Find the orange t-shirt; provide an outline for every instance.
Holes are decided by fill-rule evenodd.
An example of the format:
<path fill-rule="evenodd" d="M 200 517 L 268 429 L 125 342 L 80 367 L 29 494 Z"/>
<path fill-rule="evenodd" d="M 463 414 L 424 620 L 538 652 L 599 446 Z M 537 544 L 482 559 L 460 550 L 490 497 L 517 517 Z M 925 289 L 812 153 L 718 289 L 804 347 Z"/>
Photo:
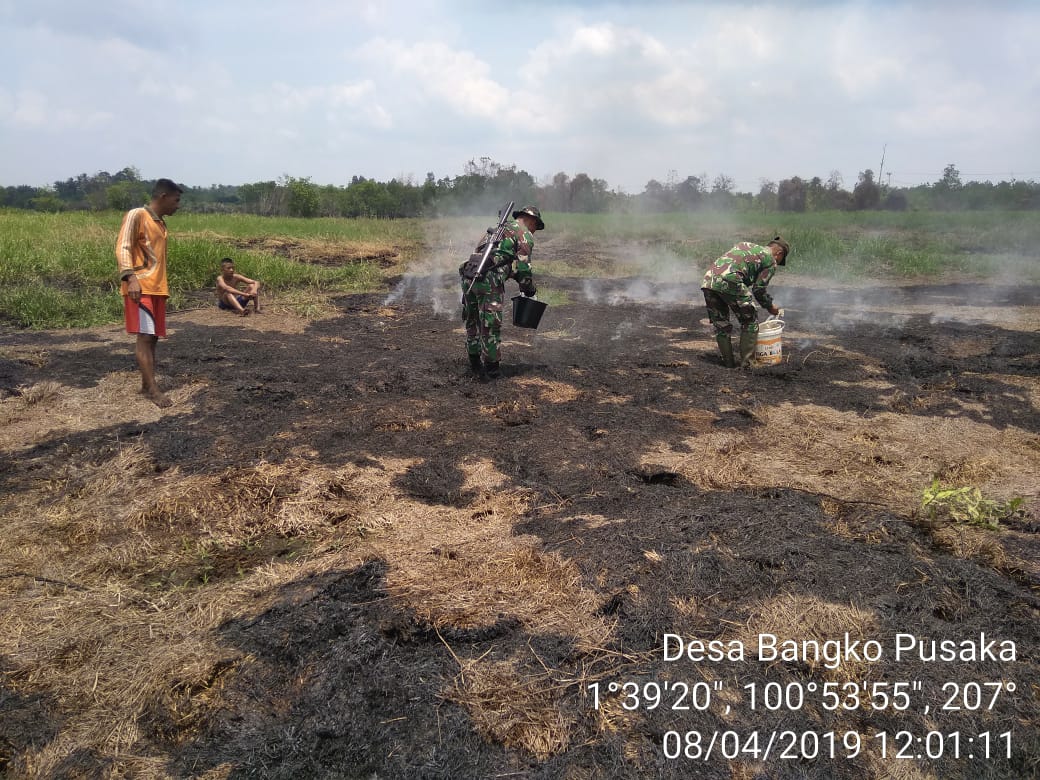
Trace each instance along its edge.
<path fill-rule="evenodd" d="M 143 294 L 150 295 L 168 296 L 167 271 L 167 230 L 164 220 L 147 207 L 131 209 L 124 217 L 116 247 L 116 256 L 120 277 L 132 269 L 138 280 Z M 124 296 L 128 293 L 125 279 L 121 284 L 121 292 Z"/>

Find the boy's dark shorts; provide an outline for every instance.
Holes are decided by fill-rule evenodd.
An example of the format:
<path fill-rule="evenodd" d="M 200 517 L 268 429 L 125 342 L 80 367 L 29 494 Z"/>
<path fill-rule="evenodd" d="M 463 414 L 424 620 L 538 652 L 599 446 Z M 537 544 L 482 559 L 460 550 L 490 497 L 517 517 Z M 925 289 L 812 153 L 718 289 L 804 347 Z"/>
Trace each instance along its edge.
<path fill-rule="evenodd" d="M 245 307 L 249 299 L 248 297 L 241 295 L 236 295 L 235 298 L 241 307 Z M 234 307 L 228 304 L 222 299 L 218 303 L 218 307 L 223 310 L 235 310 Z"/>

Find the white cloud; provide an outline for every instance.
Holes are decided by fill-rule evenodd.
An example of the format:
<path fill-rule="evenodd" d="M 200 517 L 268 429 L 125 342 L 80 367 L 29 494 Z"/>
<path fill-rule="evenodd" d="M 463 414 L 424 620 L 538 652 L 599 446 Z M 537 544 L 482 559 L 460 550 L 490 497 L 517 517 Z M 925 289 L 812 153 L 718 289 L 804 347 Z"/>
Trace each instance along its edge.
<path fill-rule="evenodd" d="M 374 83 L 367 79 L 359 83 L 335 85 L 328 87 L 327 91 L 330 102 L 334 105 L 356 106 L 366 97 L 374 92 Z"/>
<path fill-rule="evenodd" d="M 407 91 L 415 90 L 433 102 L 445 105 L 464 117 L 487 120 L 498 120 L 509 106 L 509 99 L 505 87 L 490 77 L 490 66 L 471 52 L 452 48 L 445 43 L 424 41 L 409 44 L 402 41 L 377 38 L 366 44 L 358 54 L 367 61 L 405 77 L 409 84 L 396 83 Z"/>
<path fill-rule="evenodd" d="M 213 132 L 225 136 L 233 136 L 241 131 L 238 124 L 230 120 L 212 116 L 207 116 L 202 121 L 202 128 L 207 131 Z"/>
<path fill-rule="evenodd" d="M 4 91 L 0 93 L 0 120 L 7 124 L 27 129 L 44 131 L 51 134 L 71 129 L 90 130 L 110 124 L 113 118 L 112 114 L 106 111 L 87 108 L 75 108 L 54 105 L 47 95 L 37 90 L 27 89 L 11 94 Z"/>
<path fill-rule="evenodd" d="M 521 74 L 528 92 L 534 96 L 535 113 L 551 120 L 544 123 L 545 129 L 594 132 L 597 127 L 623 128 L 647 127 L 688 128 L 703 122 L 720 106 L 688 50 L 668 46 L 660 39 L 641 30 L 605 23 L 574 29 L 568 36 L 544 41 L 534 48 Z"/>
<path fill-rule="evenodd" d="M 393 117 L 376 99 L 376 86 L 370 79 L 356 82 L 324 85 L 292 85 L 285 82 L 276 82 L 267 87 L 242 98 L 243 105 L 261 121 L 276 121 L 288 127 L 298 127 L 293 132 L 301 135 L 314 134 L 316 125 L 323 132 L 327 132 L 346 119 L 369 128 L 386 129 L 393 126 Z"/>
<path fill-rule="evenodd" d="M 47 97 L 42 93 L 32 90 L 24 90 L 17 93 L 12 118 L 15 123 L 32 127 L 44 127 L 53 114 L 49 107 Z"/>

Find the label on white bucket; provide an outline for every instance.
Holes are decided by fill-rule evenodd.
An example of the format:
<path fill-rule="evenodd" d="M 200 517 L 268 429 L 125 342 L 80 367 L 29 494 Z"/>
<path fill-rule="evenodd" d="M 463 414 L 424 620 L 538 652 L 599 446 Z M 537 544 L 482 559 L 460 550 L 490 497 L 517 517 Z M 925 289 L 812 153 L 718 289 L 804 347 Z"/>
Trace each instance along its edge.
<path fill-rule="evenodd" d="M 782 338 L 783 322 L 778 320 L 768 320 L 760 324 L 757 339 L 755 350 L 756 361 L 763 364 L 776 364 L 781 362 L 782 350 Z"/>

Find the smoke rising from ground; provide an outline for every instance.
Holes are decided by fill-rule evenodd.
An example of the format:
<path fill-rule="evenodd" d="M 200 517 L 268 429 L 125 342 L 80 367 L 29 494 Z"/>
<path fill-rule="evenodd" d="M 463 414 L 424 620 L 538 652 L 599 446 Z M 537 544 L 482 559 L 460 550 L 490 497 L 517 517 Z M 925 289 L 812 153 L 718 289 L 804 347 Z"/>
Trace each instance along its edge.
<path fill-rule="evenodd" d="M 653 311 L 668 311 L 668 318 L 694 336 L 711 337 L 699 284 L 705 270 L 720 253 L 739 240 L 766 240 L 761 235 L 742 235 L 738 227 L 713 224 L 711 235 L 663 235 L 659 238 L 637 240 L 603 232 L 587 235 L 550 222 L 549 230 L 538 234 L 533 265 L 540 298 L 552 304 L 538 332 L 516 332 L 507 328 L 508 338 L 539 341 L 545 359 L 552 351 L 550 340 L 582 340 L 589 329 L 565 305 L 570 302 L 627 309 L 609 337 L 611 344 L 621 342 L 643 325 L 641 317 Z M 989 279 L 960 280 L 944 270 L 903 283 L 883 279 L 846 282 L 799 268 L 799 247 L 795 242 L 792 261 L 775 275 L 768 289 L 776 303 L 785 309 L 785 339 L 800 347 L 812 346 L 818 338 L 853 335 L 865 328 L 876 328 L 881 336 L 896 338 L 916 325 L 989 323 L 1017 330 L 1036 328 L 1029 318 L 1030 290 L 1036 291 L 1036 258 L 1031 248 L 1015 255 L 1005 246 L 977 250 L 980 264 L 996 268 Z M 457 269 L 476 245 L 490 220 L 439 220 L 434 228 L 445 233 L 429 243 L 437 247 L 415 263 L 386 299 L 387 305 L 407 300 L 428 308 L 435 317 L 454 319 L 460 316 L 460 293 Z M 853 246 L 835 246 L 836 257 L 811 257 L 813 267 L 868 268 L 908 250 L 880 232 L 877 236 L 855 237 Z M 865 245 L 871 252 L 862 258 L 848 255 Z M 515 282 L 507 285 L 507 299 L 516 293 Z M 769 316 L 760 308 L 759 321 Z M 610 343 L 596 346 L 610 350 Z"/>
<path fill-rule="evenodd" d="M 384 301 L 384 305 L 391 305 L 403 301 L 415 302 L 428 305 L 436 317 L 449 317 L 460 316 L 461 296 L 458 267 L 466 260 L 480 238 L 479 232 L 473 234 L 459 226 L 454 226 L 438 242 L 439 248 L 432 249 L 410 265 L 408 272 L 404 274 Z"/>

